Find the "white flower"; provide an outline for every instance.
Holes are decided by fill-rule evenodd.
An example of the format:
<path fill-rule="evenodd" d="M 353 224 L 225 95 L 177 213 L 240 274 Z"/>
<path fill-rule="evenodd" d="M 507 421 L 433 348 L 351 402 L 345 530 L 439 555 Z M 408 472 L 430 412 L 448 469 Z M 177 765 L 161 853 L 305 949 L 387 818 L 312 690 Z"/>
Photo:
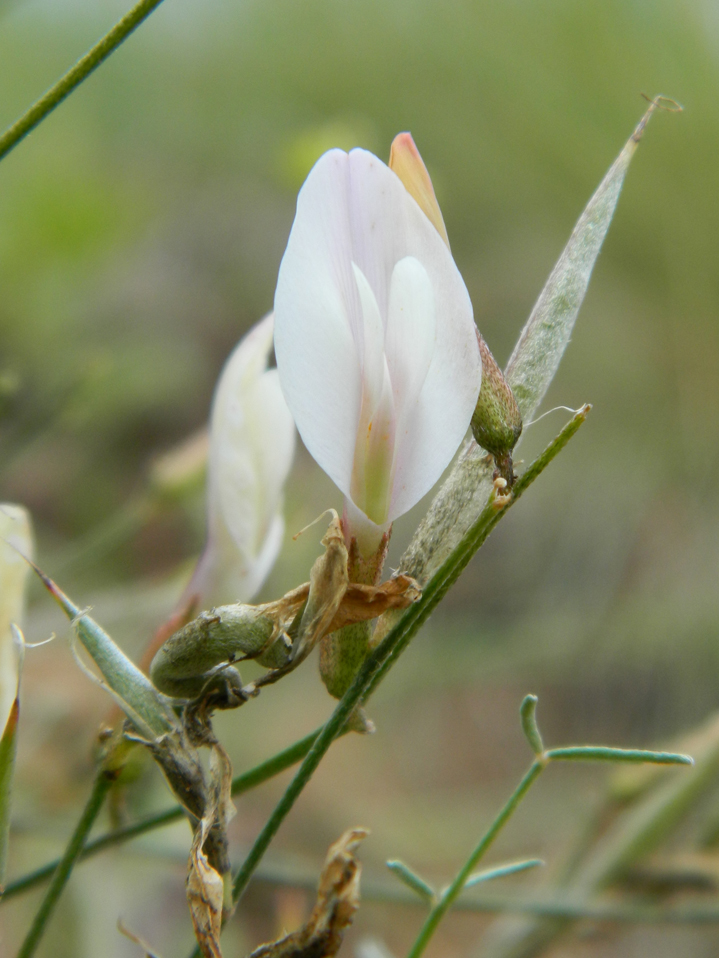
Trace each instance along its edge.
<path fill-rule="evenodd" d="M 22 506 L 0 503 L 0 735 L 4 728 L 17 691 L 18 675 L 18 662 L 10 625 L 15 622 L 20 628 L 24 613 L 25 603 L 25 590 L 29 567 L 23 556 L 32 559 L 33 541 L 30 518 L 28 513 Z"/>
<path fill-rule="evenodd" d="M 348 519 L 365 552 L 375 547 L 383 531 L 429 491 L 449 463 L 468 428 L 481 384 L 481 363 L 470 297 L 445 241 L 396 174 L 372 154 L 358 148 L 348 154 L 334 149 L 320 158 L 299 193 L 296 216 L 280 268 L 275 299 L 275 349 L 282 388 L 305 446 L 346 497 Z"/>
<path fill-rule="evenodd" d="M 281 390 L 276 369 L 267 368 L 273 333 L 273 317 L 271 313 L 252 328 L 240 342 L 228 359 L 216 387 L 211 416 L 208 470 L 208 542 L 185 595 L 197 595 L 203 607 L 235 601 L 248 601 L 260 588 L 275 561 L 283 540 L 282 489 L 293 459 L 295 440 L 295 427 Z"/>

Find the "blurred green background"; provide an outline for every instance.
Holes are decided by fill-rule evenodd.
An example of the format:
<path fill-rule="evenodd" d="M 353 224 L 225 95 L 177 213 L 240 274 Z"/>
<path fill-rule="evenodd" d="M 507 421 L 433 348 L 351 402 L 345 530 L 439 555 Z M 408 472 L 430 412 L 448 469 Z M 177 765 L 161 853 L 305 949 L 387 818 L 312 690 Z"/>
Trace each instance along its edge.
<path fill-rule="evenodd" d="M 539 693 L 541 726 L 549 743 L 591 740 L 638 747 L 690 728 L 719 702 L 719 403 L 716 396 L 719 359 L 719 8 L 709 0 L 504 0 L 213 0 L 167 0 L 94 76 L 0 164 L 0 501 L 21 501 L 34 513 L 40 564 L 136 655 L 172 608 L 203 539 L 203 490 L 147 498 L 154 459 L 203 426 L 221 363 L 244 331 L 271 308 L 276 276 L 302 179 L 324 148 L 363 145 L 386 159 L 395 132 L 410 129 L 434 178 L 456 260 L 472 296 L 477 323 L 502 365 L 580 212 L 645 108 L 639 93 L 671 95 L 685 107 L 683 115 L 655 115 L 635 159 L 568 352 L 542 409 L 591 401 L 595 409 L 582 432 L 493 536 L 372 702 L 378 735 L 339 742 L 280 835 L 276 850 L 317 871 L 327 845 L 352 824 L 373 829 L 362 855 L 375 875 L 386 858 L 399 857 L 447 879 L 527 764 L 516 711 L 524 692 Z M 107 704 L 75 667 L 64 639 L 67 628 L 36 589 L 27 631 L 34 641 L 57 629 L 62 639 L 27 655 L 13 875 L 57 853 L 88 788 L 93 734 Z M 192 937 L 181 888 L 188 833 L 178 828 L 79 868 L 40 952 L 47 957 L 138 954 L 114 929 L 118 915 L 166 956 L 183 953 Z M 0 126 L 7 126 L 126 10 L 120 2 L 0 0 Z M 238 770 L 250 766 L 321 722 L 332 706 L 311 665 L 220 724 Z M 552 862 L 572 838 L 605 776 L 601 770 L 556 769 L 547 775 L 503 838 L 496 857 L 540 853 Z M 719 930 L 699 929 L 616 928 L 560 947 L 556 955 L 716 955 Z M 308 899 L 257 884 L 228 938 L 228 954 L 242 954 L 302 913 Z M 341 496 L 301 452 L 287 492 L 287 529 L 294 533 Z M 344 953 L 373 934 L 402 955 L 418 926 L 419 912 L 366 904 Z M 287 547 L 262 595 L 272 597 L 304 580 L 318 545 L 309 533 Z M 486 918 L 456 915 L 435 942 L 432 956 L 477 955 Z M 255 837 L 285 779 L 239 801 L 235 854 Z M 169 803 L 160 780 L 147 769 L 126 796 L 131 815 Z M 37 895 L 0 909 L 4 953 L 19 941 Z M 527 430 L 520 455 L 529 460 L 553 436 L 567 415 L 558 411 Z M 398 556 L 423 512 L 421 506 L 396 524 L 393 555 Z M 158 864 L 142 853 L 151 847 L 168 855 Z"/>

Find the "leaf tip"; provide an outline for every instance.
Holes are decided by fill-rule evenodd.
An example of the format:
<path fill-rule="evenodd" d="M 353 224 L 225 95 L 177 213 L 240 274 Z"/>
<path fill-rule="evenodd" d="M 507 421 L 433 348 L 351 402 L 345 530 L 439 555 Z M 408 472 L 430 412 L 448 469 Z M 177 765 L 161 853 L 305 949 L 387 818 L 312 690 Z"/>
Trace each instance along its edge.
<path fill-rule="evenodd" d="M 676 101 L 671 98 L 660 95 L 651 97 L 643 93 L 640 95 L 649 102 L 649 106 L 632 134 L 631 139 L 635 143 L 639 142 L 648 123 L 652 115 L 657 109 L 666 112 L 676 113 L 683 112 L 683 107 Z"/>

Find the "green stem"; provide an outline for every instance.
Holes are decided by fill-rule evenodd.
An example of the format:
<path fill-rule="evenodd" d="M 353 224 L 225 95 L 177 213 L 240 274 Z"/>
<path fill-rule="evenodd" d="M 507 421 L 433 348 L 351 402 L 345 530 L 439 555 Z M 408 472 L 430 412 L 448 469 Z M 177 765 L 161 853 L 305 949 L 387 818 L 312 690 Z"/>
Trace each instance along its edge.
<path fill-rule="evenodd" d="M 247 772 L 234 778 L 231 788 L 232 795 L 239 795 L 256 787 L 300 761 L 307 753 L 319 734 L 318 730 L 303 738 L 276 755 Z M 125 842 L 131 839 L 182 818 L 185 813 L 180 804 L 171 808 L 141 820 L 126 827 L 118 829 L 101 836 L 84 846 L 79 857 L 80 861 L 108 848 Z M 10 898 L 42 883 L 53 874 L 62 860 L 56 860 L 8 884 L 0 901 L 3 902 Z"/>
<path fill-rule="evenodd" d="M 419 958 L 425 950 L 437 927 L 446 913 L 460 895 L 477 865 L 509 819 L 535 780 L 550 762 L 559 760 L 578 761 L 584 760 L 683 765 L 693 765 L 692 759 L 684 754 L 622 749 L 598 746 L 574 746 L 547 750 L 538 755 L 518 786 L 480 841 L 460 871 L 432 908 L 407 958 Z M 526 724 L 526 704 L 528 699 L 535 698 L 533 704 L 536 708 L 536 697 L 527 697 L 522 704 L 522 724 Z M 541 737 L 532 713 L 534 735 L 527 736 L 541 742 Z"/>
<path fill-rule="evenodd" d="M 48 115 L 113 52 L 163 0 L 141 0 L 134 8 L 130 11 L 47 92 L 0 137 L 0 161 Z"/>
<path fill-rule="evenodd" d="M 501 506 L 491 498 L 484 510 L 427 584 L 420 600 L 409 607 L 364 663 L 352 684 L 336 707 L 254 844 L 237 875 L 233 887 L 233 903 L 239 902 L 256 868 L 282 823 L 333 742 L 344 729 L 346 721 L 356 706 L 367 699 L 406 646 L 453 584 L 500 519 L 562 449 L 586 419 L 590 407 L 583 407 L 564 428 L 515 484 L 512 496 Z M 192 958 L 201 954 L 196 947 Z"/>
<path fill-rule="evenodd" d="M 82 851 L 84 843 L 101 809 L 107 794 L 112 785 L 115 776 L 102 771 L 96 777 L 91 794 L 76 828 L 56 869 L 49 887 L 16 958 L 30 958 L 34 953 L 56 904 Z"/>
<path fill-rule="evenodd" d="M 495 819 L 449 887 L 444 891 L 439 900 L 431 910 L 407 958 L 418 958 L 423 952 L 443 917 L 461 893 L 467 880 L 498 835 L 534 782 L 546 766 L 546 762 L 538 758 L 530 767 L 518 786 Z"/>
<path fill-rule="evenodd" d="M 592 406 L 583 406 L 514 484 L 508 504 L 499 509 L 492 497 L 481 513 L 424 588 L 422 598 L 408 610 L 377 647 L 376 652 L 386 646 L 388 650 L 362 699 L 367 700 L 404 650 L 418 630 L 447 592 L 501 519 L 570 440 L 585 421 Z M 389 643 L 390 637 L 396 634 L 396 641 Z"/>

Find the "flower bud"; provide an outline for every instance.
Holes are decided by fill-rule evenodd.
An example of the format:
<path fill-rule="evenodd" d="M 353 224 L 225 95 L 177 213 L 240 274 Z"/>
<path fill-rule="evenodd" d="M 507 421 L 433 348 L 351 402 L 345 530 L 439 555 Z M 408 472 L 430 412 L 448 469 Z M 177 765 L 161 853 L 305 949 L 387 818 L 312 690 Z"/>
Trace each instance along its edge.
<path fill-rule="evenodd" d="M 480 391 L 476 407 L 471 422 L 472 432 L 477 443 L 494 457 L 496 469 L 495 475 L 503 477 L 511 488 L 515 479 L 512 462 L 512 451 L 521 434 L 522 428 L 521 414 L 512 391 L 480 333 L 477 333 L 482 363 L 482 378 Z"/>
<path fill-rule="evenodd" d="M 33 550 L 33 539 L 30 515 L 22 506 L 0 503 L 0 735 L 4 727 L 17 692 L 18 676 L 17 654 L 13 644 L 11 622 L 20 625 L 24 613 L 26 581 L 29 567 L 23 556 L 31 559 Z"/>
<path fill-rule="evenodd" d="M 393 139 L 388 166 L 399 178 L 407 191 L 417 203 L 445 242 L 448 248 L 450 244 L 442 215 L 429 174 L 411 135 L 409 132 L 402 132 Z"/>

